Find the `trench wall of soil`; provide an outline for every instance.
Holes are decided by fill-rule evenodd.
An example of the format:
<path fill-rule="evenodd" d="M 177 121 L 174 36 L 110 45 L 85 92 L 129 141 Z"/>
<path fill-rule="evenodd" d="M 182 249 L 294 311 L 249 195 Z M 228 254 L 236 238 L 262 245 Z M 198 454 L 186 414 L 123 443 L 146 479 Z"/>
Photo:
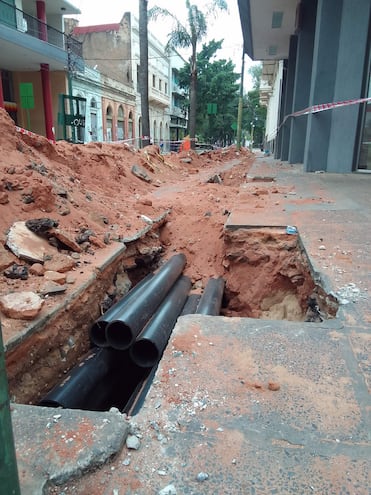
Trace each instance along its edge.
<path fill-rule="evenodd" d="M 132 243 L 112 260 L 96 269 L 87 282 L 72 294 L 51 317 L 47 317 L 40 321 L 34 321 L 29 327 L 27 334 L 24 340 L 6 353 L 6 363 L 11 401 L 27 404 L 34 404 L 58 382 L 63 378 L 66 374 L 90 348 L 89 331 L 95 320 L 108 308 L 107 299 L 113 304 L 127 292 L 136 281 L 135 279 L 145 274 L 148 270 L 147 265 L 152 267 L 156 265 L 162 248 L 156 240 L 157 234 Z"/>

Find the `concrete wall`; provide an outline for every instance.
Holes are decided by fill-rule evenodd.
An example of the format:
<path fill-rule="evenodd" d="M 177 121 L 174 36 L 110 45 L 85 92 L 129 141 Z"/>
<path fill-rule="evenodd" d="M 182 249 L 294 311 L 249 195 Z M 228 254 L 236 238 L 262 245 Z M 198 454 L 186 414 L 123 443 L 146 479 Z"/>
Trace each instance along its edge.
<path fill-rule="evenodd" d="M 293 35 L 287 66 L 286 83 L 281 120 L 287 115 L 313 105 L 367 97 L 367 85 L 369 66 L 369 58 L 371 2 L 367 0 L 318 0 L 313 2 L 304 0 L 302 24 L 297 36 L 297 47 Z M 359 105 L 352 105 L 333 109 L 306 116 L 290 117 L 281 128 L 278 137 L 280 141 L 280 154 L 276 157 L 294 163 L 304 163 L 304 169 L 309 172 L 320 171 L 347 173 L 356 170 L 362 120 L 360 115 L 361 109 Z M 271 98 L 269 105 L 277 106 L 277 98 Z"/>
<path fill-rule="evenodd" d="M 131 47 L 131 23 L 130 14 L 126 12 L 121 21 L 118 30 L 110 30 L 94 32 L 87 32 L 78 36 L 74 34 L 74 37 L 83 43 L 83 57 L 88 65 L 92 67 L 96 67 L 101 73 L 106 75 L 111 78 L 129 86 L 133 86 L 132 78 Z"/>

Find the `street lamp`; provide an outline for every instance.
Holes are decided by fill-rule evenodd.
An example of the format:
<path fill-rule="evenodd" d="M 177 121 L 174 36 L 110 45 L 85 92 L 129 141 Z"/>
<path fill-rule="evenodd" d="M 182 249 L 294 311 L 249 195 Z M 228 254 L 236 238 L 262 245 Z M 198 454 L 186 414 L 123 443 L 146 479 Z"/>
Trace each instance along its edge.
<path fill-rule="evenodd" d="M 255 126 L 253 121 L 251 121 L 250 126 L 251 124 L 250 139 L 250 149 L 252 152 L 253 146 L 253 142 L 254 128 Z"/>

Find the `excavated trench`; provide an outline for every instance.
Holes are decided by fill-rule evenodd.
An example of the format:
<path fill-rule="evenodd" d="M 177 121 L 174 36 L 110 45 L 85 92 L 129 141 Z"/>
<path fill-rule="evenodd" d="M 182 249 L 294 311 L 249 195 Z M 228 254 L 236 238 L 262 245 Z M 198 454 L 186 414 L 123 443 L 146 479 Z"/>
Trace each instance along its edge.
<path fill-rule="evenodd" d="M 172 259 L 185 259 L 170 277 L 161 263 L 162 247 L 158 235 L 132 243 L 124 253 L 103 269 L 97 279 L 68 304 L 55 318 L 7 355 L 10 395 L 14 402 L 91 410 L 107 410 L 113 407 L 133 415 L 138 411 L 148 389 L 169 336 L 178 316 L 195 312 L 232 317 L 241 317 L 288 320 L 315 323 L 334 317 L 337 311 L 337 301 L 325 292 L 312 268 L 297 234 L 289 235 L 284 228 L 241 228 L 234 230 L 224 229 L 223 276 L 210 279 L 203 291 L 193 286 L 190 280 L 182 274 L 186 259 L 183 254 L 174 255 Z M 115 307 L 122 305 L 130 308 L 132 304 L 139 304 L 141 298 L 143 303 L 138 313 L 120 321 L 115 314 Z M 165 285 L 147 287 L 164 272 Z M 159 332 L 160 344 L 150 341 Z M 111 326 L 111 339 L 106 337 Z M 126 294 L 130 285 L 135 288 Z M 141 339 L 144 329 L 148 333 Z M 129 330 L 129 337 L 122 336 Z M 130 302 L 130 294 L 136 291 Z"/>

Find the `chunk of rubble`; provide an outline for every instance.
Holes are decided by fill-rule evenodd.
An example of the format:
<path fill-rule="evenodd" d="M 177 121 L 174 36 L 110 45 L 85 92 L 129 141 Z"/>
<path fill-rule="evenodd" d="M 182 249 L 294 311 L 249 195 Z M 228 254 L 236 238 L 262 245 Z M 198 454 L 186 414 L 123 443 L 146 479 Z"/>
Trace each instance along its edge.
<path fill-rule="evenodd" d="M 55 283 L 51 281 L 48 281 L 42 286 L 38 292 L 43 295 L 51 295 L 65 292 L 67 289 L 67 285 L 62 285 Z"/>
<path fill-rule="evenodd" d="M 6 250 L 2 244 L 0 244 L 0 271 L 3 271 L 14 263 L 15 259 L 11 253 L 7 250 Z"/>
<path fill-rule="evenodd" d="M 50 260 L 45 261 L 44 266 L 46 271 L 47 270 L 63 273 L 67 272 L 75 268 L 76 264 L 76 260 L 71 257 L 71 256 L 60 253 L 56 253 Z"/>
<path fill-rule="evenodd" d="M 51 229 L 51 234 L 61 243 L 73 251 L 80 253 L 82 250 L 78 243 L 68 234 L 60 229 Z"/>
<path fill-rule="evenodd" d="M 29 291 L 24 291 L 8 294 L 0 297 L 0 308 L 4 315 L 13 319 L 32 320 L 38 315 L 42 308 L 44 301 L 40 296 L 33 292 Z"/>
<path fill-rule="evenodd" d="M 46 270 L 44 274 L 44 276 L 45 280 L 56 283 L 60 285 L 64 285 L 66 281 L 66 274 L 57 272 L 56 271 Z"/>
<path fill-rule="evenodd" d="M 30 275 L 43 276 L 45 271 L 45 266 L 40 263 L 34 263 L 30 266 L 29 271 Z"/>
<path fill-rule="evenodd" d="M 57 251 L 49 244 L 47 240 L 39 236 L 30 230 L 29 230 L 24 221 L 19 221 L 12 224 L 7 235 L 6 245 L 17 257 L 35 263 L 43 263 L 45 258 L 52 255 Z"/>
<path fill-rule="evenodd" d="M 41 218 L 37 219 L 32 219 L 28 220 L 25 222 L 28 229 L 37 234 L 41 234 L 42 235 L 49 231 L 50 229 L 58 227 L 58 221 L 56 221 L 50 218 Z"/>
<path fill-rule="evenodd" d="M 138 165 L 133 165 L 131 171 L 135 176 L 144 181 L 150 183 L 152 180 L 144 169 Z"/>
<path fill-rule="evenodd" d="M 4 271 L 5 278 L 6 277 L 12 279 L 16 279 L 27 280 L 28 278 L 28 267 L 24 265 L 20 265 L 16 263 L 14 263 Z"/>

